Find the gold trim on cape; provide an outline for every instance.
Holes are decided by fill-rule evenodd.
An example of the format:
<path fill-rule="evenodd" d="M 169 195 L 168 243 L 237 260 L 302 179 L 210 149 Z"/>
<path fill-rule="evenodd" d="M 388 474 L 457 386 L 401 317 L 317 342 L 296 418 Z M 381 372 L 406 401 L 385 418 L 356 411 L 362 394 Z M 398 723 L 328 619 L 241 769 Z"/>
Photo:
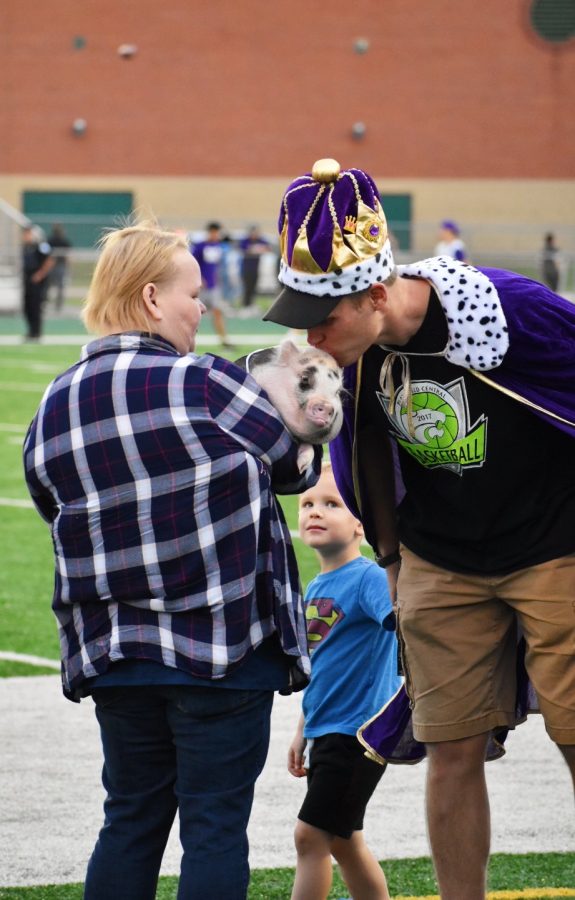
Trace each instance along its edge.
<path fill-rule="evenodd" d="M 514 391 L 499 384 L 488 377 L 484 374 L 473 369 L 469 369 L 470 374 L 513 399 L 556 420 L 575 428 L 575 422 L 565 418 L 531 401 Z"/>

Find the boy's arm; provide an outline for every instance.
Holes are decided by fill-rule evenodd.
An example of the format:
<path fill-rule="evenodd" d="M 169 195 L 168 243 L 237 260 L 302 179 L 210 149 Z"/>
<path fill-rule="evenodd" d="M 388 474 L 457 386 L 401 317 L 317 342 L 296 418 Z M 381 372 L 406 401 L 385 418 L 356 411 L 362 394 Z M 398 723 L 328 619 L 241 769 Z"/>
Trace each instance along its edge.
<path fill-rule="evenodd" d="M 303 777 L 307 774 L 307 770 L 303 767 L 303 756 L 305 748 L 307 742 L 303 735 L 304 721 L 303 712 L 300 716 L 295 734 L 288 751 L 288 757 L 287 766 L 288 770 L 293 776 L 298 778 Z"/>

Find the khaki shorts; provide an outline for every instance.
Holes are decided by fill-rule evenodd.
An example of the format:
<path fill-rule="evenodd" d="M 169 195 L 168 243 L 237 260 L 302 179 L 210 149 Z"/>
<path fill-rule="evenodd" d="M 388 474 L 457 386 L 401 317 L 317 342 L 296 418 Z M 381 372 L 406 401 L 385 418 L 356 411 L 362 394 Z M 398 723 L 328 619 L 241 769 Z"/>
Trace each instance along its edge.
<path fill-rule="evenodd" d="M 477 576 L 451 572 L 430 564 L 402 547 L 402 563 L 398 583 L 399 627 L 403 650 L 407 689 L 414 706 L 412 719 L 414 735 L 421 743 L 453 740 L 485 733 L 496 727 L 515 726 L 516 652 L 519 626 L 526 640 L 526 668 L 537 695 L 548 733 L 553 741 L 565 745 L 575 744 L 575 554 L 501 576 Z"/>

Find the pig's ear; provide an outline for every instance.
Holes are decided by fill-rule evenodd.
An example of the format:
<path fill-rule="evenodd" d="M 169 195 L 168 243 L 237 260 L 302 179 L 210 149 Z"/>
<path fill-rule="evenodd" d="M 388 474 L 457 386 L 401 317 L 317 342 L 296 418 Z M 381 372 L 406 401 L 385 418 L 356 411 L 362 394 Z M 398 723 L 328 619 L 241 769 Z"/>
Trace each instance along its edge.
<path fill-rule="evenodd" d="M 289 365 L 289 362 L 300 356 L 300 352 L 297 346 L 292 340 L 288 338 L 281 342 L 278 349 L 278 364 Z"/>

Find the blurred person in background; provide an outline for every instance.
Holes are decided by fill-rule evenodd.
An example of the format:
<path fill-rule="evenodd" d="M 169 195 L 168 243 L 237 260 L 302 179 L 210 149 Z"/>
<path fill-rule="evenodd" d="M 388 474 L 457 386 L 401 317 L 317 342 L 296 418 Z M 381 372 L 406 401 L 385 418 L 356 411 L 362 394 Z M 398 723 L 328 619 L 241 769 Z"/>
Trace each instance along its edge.
<path fill-rule="evenodd" d="M 243 293 L 241 311 L 244 315 L 257 314 L 257 310 L 254 306 L 254 298 L 257 292 L 261 256 L 270 250 L 269 241 L 262 235 L 258 225 L 250 226 L 248 233 L 240 242 L 239 246 L 241 253 L 241 273 L 243 288 Z"/>
<path fill-rule="evenodd" d="M 38 342 L 42 333 L 43 311 L 46 300 L 50 274 L 54 268 L 55 262 L 51 245 L 44 239 L 43 232 L 36 226 L 29 224 L 22 229 L 22 276 L 23 312 L 27 328 L 25 341 Z"/>
<path fill-rule="evenodd" d="M 65 299 L 65 292 L 68 280 L 69 264 L 69 251 L 72 245 L 61 223 L 55 222 L 47 239 L 51 246 L 53 251 L 54 265 L 50 274 L 49 281 L 49 294 L 54 297 L 56 311 L 61 312 L 63 308 Z"/>
<path fill-rule="evenodd" d="M 239 258 L 240 254 L 236 242 L 230 233 L 222 233 L 221 243 L 222 251 L 222 255 L 220 267 L 220 278 L 223 298 L 227 307 L 232 307 L 238 297 L 239 291 Z"/>
<path fill-rule="evenodd" d="M 228 339 L 224 314 L 225 304 L 222 285 L 222 265 L 224 258 L 225 250 L 222 238 L 222 227 L 220 222 L 209 222 L 206 228 L 206 239 L 193 243 L 190 249 L 199 264 L 202 280 L 202 301 L 212 318 L 215 330 L 220 339 L 222 348 L 229 348 L 233 346 Z"/>
<path fill-rule="evenodd" d="M 267 757 L 273 692 L 289 693 L 306 686 L 310 670 L 303 605 L 293 544 L 274 491 L 295 494 L 313 485 L 320 474 L 321 447 L 302 476 L 298 470 L 298 446 L 256 382 L 243 369 L 215 355 L 195 355 L 196 334 L 203 314 L 200 269 L 184 237 L 145 223 L 110 232 L 104 239 L 83 312 L 86 327 L 99 336 L 83 348 L 81 359 L 49 384 L 24 442 L 26 483 L 38 511 L 50 526 L 55 554 L 54 610 L 59 624 L 64 695 L 73 702 L 91 694 L 100 728 L 104 759 L 105 821 L 88 866 L 83 900 L 153 900 L 165 846 L 177 811 L 183 852 L 178 897 L 182 900 L 246 900 L 249 877 L 247 828 L 255 784 Z"/>
<path fill-rule="evenodd" d="M 560 252 L 555 241 L 555 237 L 553 233 L 547 233 L 544 238 L 544 243 L 541 258 L 541 274 L 543 282 L 553 291 L 557 291 L 559 286 L 560 276 Z"/>
<path fill-rule="evenodd" d="M 457 224 L 451 220 L 445 220 L 440 224 L 439 241 L 435 247 L 434 256 L 449 256 L 463 263 L 468 262 L 467 250 L 463 241 L 460 236 L 460 230 Z"/>

